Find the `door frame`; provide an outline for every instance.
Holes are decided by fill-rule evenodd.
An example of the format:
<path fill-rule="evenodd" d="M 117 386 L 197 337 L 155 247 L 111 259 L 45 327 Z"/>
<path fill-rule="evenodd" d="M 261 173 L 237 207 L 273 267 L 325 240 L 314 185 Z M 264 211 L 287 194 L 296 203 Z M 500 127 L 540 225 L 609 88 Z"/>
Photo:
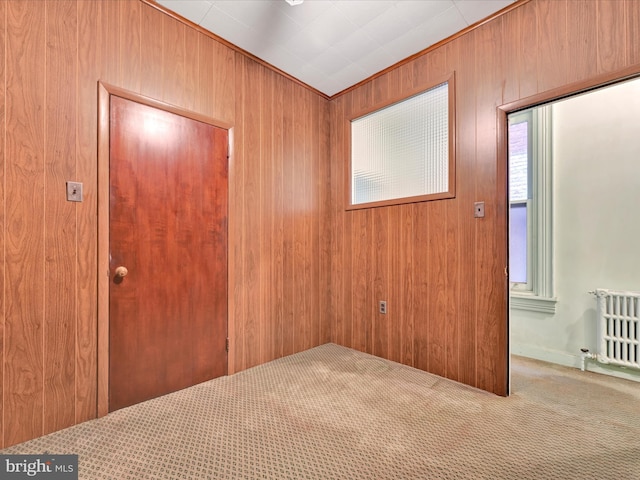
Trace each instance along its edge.
<path fill-rule="evenodd" d="M 225 122 L 123 89 L 98 81 L 98 126 L 97 211 L 98 218 L 97 227 L 97 366 L 97 416 L 102 417 L 109 413 L 109 296 L 110 280 L 109 257 L 110 248 L 109 239 L 109 218 L 110 178 L 109 166 L 110 158 L 110 99 L 112 95 L 227 130 L 228 134 L 228 168 L 232 164 L 233 152 L 233 126 Z M 231 337 L 232 323 L 228 305 L 227 322 L 227 336 Z M 228 246 L 227 265 L 231 265 L 230 250 Z M 227 302 L 229 303 L 229 288 L 227 288 Z M 229 285 L 229 275 L 227 270 L 227 285 Z M 227 183 L 231 184 L 229 177 Z"/>
<path fill-rule="evenodd" d="M 496 110 L 497 158 L 498 186 L 499 190 L 498 195 L 502 198 L 506 206 L 503 213 L 503 221 L 505 228 L 500 237 L 506 241 L 506 261 L 505 272 L 508 272 L 509 260 L 509 208 L 508 139 L 508 115 L 514 112 L 549 103 L 634 78 L 640 77 L 640 63 L 615 71 L 591 76 L 582 80 L 565 85 L 502 105 L 498 106 Z M 506 278 L 507 338 L 506 358 L 507 374 L 507 396 L 511 394 L 511 324 L 510 320 L 511 310 L 509 274 Z"/>

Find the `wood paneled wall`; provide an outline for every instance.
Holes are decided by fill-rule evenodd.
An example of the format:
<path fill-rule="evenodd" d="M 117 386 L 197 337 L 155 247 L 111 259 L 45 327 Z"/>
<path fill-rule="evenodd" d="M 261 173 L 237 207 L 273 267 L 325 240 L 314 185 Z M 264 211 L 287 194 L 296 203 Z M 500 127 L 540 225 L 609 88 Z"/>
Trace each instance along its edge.
<path fill-rule="evenodd" d="M 329 277 L 329 165 L 327 161 L 329 144 L 328 100 L 239 54 L 236 61 L 236 127 L 234 131 L 235 154 L 232 165 L 233 189 L 230 193 L 230 252 L 235 260 L 230 276 L 230 318 L 235 318 L 230 357 L 230 371 L 237 371 L 328 342 L 330 338 L 329 324 L 324 306 L 327 300 Z"/>
<path fill-rule="evenodd" d="M 230 373 L 329 341 L 329 332 L 324 310 L 329 280 L 329 226 L 328 101 L 140 0 L 9 0 L 0 2 L 0 263 L 0 448 L 45 434 L 96 417 L 97 274 L 97 94 L 98 80 L 205 115 L 232 126 L 233 152 L 230 166 L 229 253 Z M 76 205 L 65 201 L 65 180 L 84 182 L 85 202 Z"/>
<path fill-rule="evenodd" d="M 640 63 L 640 3 L 635 0 L 533 0 L 338 97 L 331 100 L 331 279 L 329 303 L 331 310 L 331 339 L 337 343 L 413 366 L 502 395 L 507 391 L 507 306 L 505 269 L 506 263 L 506 166 L 498 163 L 496 107 Z M 457 195 L 455 199 L 345 212 L 345 162 L 349 161 L 348 131 L 350 118 L 359 111 L 426 88 L 432 80 L 456 71 L 457 137 Z M 473 202 L 485 201 L 486 218 L 474 219 Z M 388 301 L 388 313 L 382 316 L 376 312 L 379 299 Z"/>
<path fill-rule="evenodd" d="M 497 162 L 496 106 L 640 63 L 640 2 L 633 0 L 534 0 L 333 100 L 328 100 L 139 0 L 0 0 L 0 219 L 0 398 L 0 448 L 96 417 L 97 84 L 98 80 L 233 124 L 229 209 L 229 283 L 230 373 L 330 341 L 399 361 L 503 395 L 506 386 L 505 195 L 505 167 Z M 457 195 L 455 199 L 348 212 L 344 210 L 344 163 L 350 158 L 346 135 L 350 113 L 408 93 L 451 71 L 456 71 L 457 131 Z M 83 181 L 86 199 L 79 205 L 64 201 L 64 180 Z M 473 201 L 486 201 L 486 218 L 473 219 Z M 387 299 L 389 314 L 380 317 L 375 310 L 379 299 Z"/>

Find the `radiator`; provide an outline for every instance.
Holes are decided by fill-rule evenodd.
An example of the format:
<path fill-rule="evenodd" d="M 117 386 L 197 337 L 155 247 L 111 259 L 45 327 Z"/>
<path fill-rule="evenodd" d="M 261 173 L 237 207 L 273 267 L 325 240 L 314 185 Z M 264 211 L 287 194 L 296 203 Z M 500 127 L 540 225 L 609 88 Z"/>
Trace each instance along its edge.
<path fill-rule="evenodd" d="M 640 368 L 640 292 L 615 291 L 604 289 L 598 289 L 594 292 L 597 299 L 598 321 L 598 331 L 599 351 L 597 355 L 597 361 L 607 363 L 629 367 Z"/>

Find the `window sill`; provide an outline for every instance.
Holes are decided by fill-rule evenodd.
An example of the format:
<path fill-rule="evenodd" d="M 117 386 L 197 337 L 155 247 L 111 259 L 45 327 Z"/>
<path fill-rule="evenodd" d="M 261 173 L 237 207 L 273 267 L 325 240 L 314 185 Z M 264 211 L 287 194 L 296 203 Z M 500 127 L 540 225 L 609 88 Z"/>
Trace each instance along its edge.
<path fill-rule="evenodd" d="M 532 294 L 518 293 L 512 291 L 510 295 L 510 307 L 514 309 L 531 311 L 550 314 L 555 314 L 555 310 L 557 299 L 555 298 L 542 297 L 533 295 Z"/>

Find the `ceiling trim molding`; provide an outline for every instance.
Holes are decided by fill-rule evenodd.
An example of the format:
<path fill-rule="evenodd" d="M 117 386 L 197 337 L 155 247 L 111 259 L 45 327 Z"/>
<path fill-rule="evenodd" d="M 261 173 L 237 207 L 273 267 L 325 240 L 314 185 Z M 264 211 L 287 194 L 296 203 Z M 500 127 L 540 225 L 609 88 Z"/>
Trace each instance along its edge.
<path fill-rule="evenodd" d="M 331 97 L 307 84 L 247 51 L 187 19 L 161 5 L 154 0 L 139 0 L 143 3 L 155 9 L 213 39 L 218 42 L 258 63 L 267 68 L 316 94 L 328 101 Z"/>
<path fill-rule="evenodd" d="M 456 39 L 468 33 L 525 4 L 532 0 L 518 0 L 489 16 L 444 39 L 428 47 L 423 50 L 412 55 L 357 83 L 329 97 L 331 100 L 350 92 L 371 81 L 416 59 L 431 52 Z"/>

